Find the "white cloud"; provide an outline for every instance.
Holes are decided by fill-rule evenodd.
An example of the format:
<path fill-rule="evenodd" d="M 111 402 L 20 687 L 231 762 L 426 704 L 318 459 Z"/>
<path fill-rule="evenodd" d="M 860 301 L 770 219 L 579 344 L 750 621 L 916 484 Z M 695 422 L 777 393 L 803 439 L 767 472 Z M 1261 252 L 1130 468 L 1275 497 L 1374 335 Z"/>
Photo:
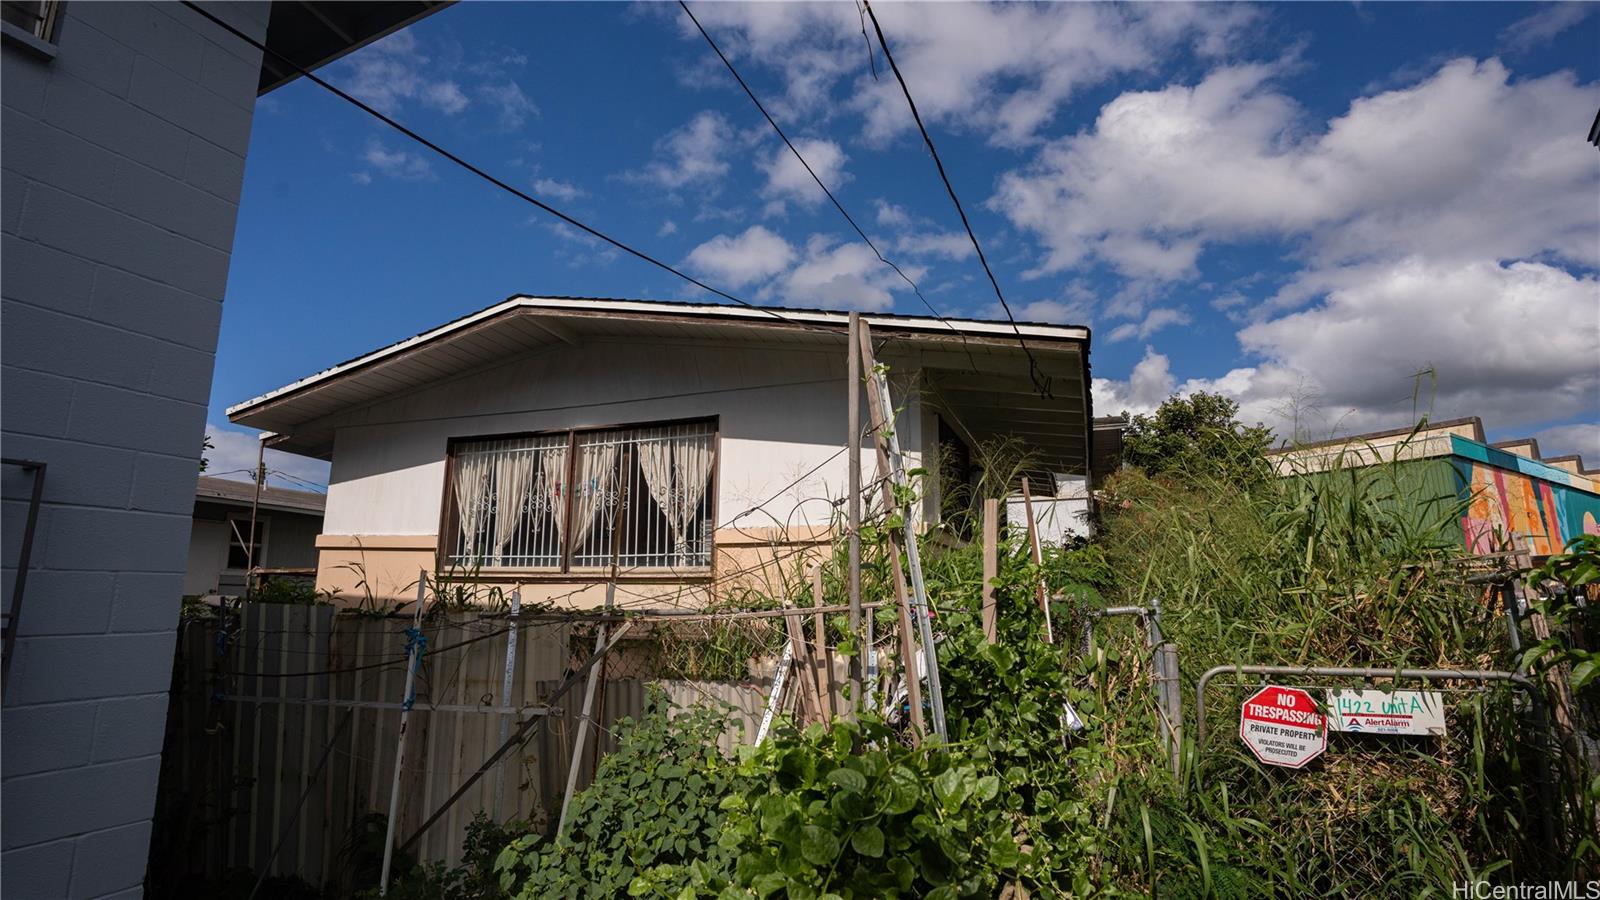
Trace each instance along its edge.
<path fill-rule="evenodd" d="M 391 114 L 398 112 L 405 100 L 416 98 L 427 85 L 420 70 L 430 61 L 419 50 L 415 33 L 402 29 L 346 57 L 341 66 L 349 75 L 343 86 L 350 93 L 382 111 Z"/>
<path fill-rule="evenodd" d="M 1015 145 L 1030 142 L 1065 103 L 1084 89 L 1120 75 L 1157 70 L 1185 47 L 1203 56 L 1222 54 L 1257 14 L 1243 5 L 1150 4 L 1123 6 L 1104 4 L 893 4 L 875 9 L 926 120 L 987 135 L 993 143 Z M 732 57 L 778 70 L 786 89 L 773 103 L 789 116 L 825 117 L 842 108 L 862 115 L 864 134 L 874 142 L 892 138 L 913 124 L 894 79 L 870 77 L 859 14 L 853 4 L 707 4 L 696 14 L 725 43 Z M 701 40 L 691 23 L 678 23 L 685 39 Z"/>
<path fill-rule="evenodd" d="M 470 100 L 460 84 L 451 74 L 462 74 L 457 63 L 432 57 L 424 52 L 415 34 L 410 31 L 399 31 L 350 55 L 339 63 L 336 72 L 346 74 L 342 84 L 350 93 L 386 113 L 395 114 L 402 112 L 406 102 L 415 102 L 423 106 L 452 116 L 460 114 L 470 106 Z"/>
<path fill-rule="evenodd" d="M 1038 239 L 1047 253 L 1038 271 L 1049 274 L 1098 258 L 1130 276 L 1168 280 L 1189 277 L 1206 244 L 1266 236 L 1306 241 L 1305 254 L 1317 266 L 1419 254 L 1445 259 L 1521 258 L 1541 254 L 1590 266 L 1600 263 L 1600 229 L 1593 200 L 1600 183 L 1591 148 L 1572 138 L 1573 123 L 1592 117 L 1594 88 L 1578 85 L 1570 72 L 1513 82 L 1500 62 L 1451 61 L 1420 84 L 1357 100 L 1324 128 L 1309 130 L 1295 101 L 1269 87 L 1273 66 L 1239 66 L 1217 69 L 1197 85 L 1123 94 L 1103 108 L 1092 130 L 1053 142 L 1026 169 L 1005 174 L 991 205 Z M 1469 140 L 1440 140 L 1475 123 L 1495 122 Z"/>
<path fill-rule="evenodd" d="M 880 311 L 890 309 L 894 302 L 893 292 L 906 289 L 905 283 L 887 267 L 862 243 L 835 244 L 832 239 L 821 235 L 813 235 L 807 242 L 803 259 L 792 270 L 777 280 L 766 294 L 774 294 L 790 305 Z M 920 267 L 903 265 L 902 269 L 914 281 L 926 273 Z"/>
<path fill-rule="evenodd" d="M 521 127 L 528 117 L 535 115 L 539 112 L 538 108 L 525 94 L 518 83 L 508 80 L 502 83 L 485 84 L 479 88 L 479 93 L 497 112 L 498 125 L 504 130 L 513 131 Z"/>
<path fill-rule="evenodd" d="M 1592 469 L 1600 466 L 1600 422 L 1587 422 L 1549 427 L 1532 434 L 1539 444 L 1541 454 L 1547 457 L 1578 454 L 1582 456 L 1585 467 Z"/>
<path fill-rule="evenodd" d="M 420 98 L 424 104 L 450 115 L 460 114 L 469 105 L 469 101 L 455 81 L 444 81 L 427 85 L 421 89 Z"/>
<path fill-rule="evenodd" d="M 381 174 L 392 178 L 415 181 L 434 179 L 431 161 L 417 153 L 403 149 L 390 150 L 377 137 L 369 138 L 363 159 L 372 169 Z M 357 183 L 368 184 L 371 179 L 369 173 L 358 173 Z M 365 180 L 358 176 L 366 176 Z"/>
<path fill-rule="evenodd" d="M 359 185 L 366 186 L 371 184 L 373 180 L 370 172 L 361 171 L 351 173 L 351 180 Z"/>
<path fill-rule="evenodd" d="M 258 445 L 257 433 L 238 430 L 233 426 L 208 422 L 206 432 L 214 447 L 204 453 L 208 463 L 206 475 L 249 483 L 257 463 Z M 269 471 L 268 486 L 308 490 L 307 483 L 325 488 L 329 477 L 329 462 L 269 449 L 265 453 L 264 462 Z"/>
<path fill-rule="evenodd" d="M 913 222 L 909 213 L 901 206 L 879 199 L 875 203 L 877 221 L 879 225 L 895 229 L 907 227 Z"/>
<path fill-rule="evenodd" d="M 1170 370 L 1170 359 L 1147 345 L 1144 355 L 1132 370 L 1127 380 L 1116 380 L 1096 377 L 1092 379 L 1092 402 L 1097 413 L 1107 415 L 1126 413 L 1135 414 L 1147 414 L 1154 411 L 1177 387 Z"/>
<path fill-rule="evenodd" d="M 720 288 L 741 287 L 765 280 L 785 270 L 795 258 L 795 250 L 786 240 L 757 224 L 738 236 L 718 235 L 694 248 L 687 257 L 686 264 L 695 271 L 708 277 L 713 285 Z"/>
<path fill-rule="evenodd" d="M 895 246 L 903 252 L 915 255 L 932 256 L 955 261 L 963 260 L 973 256 L 975 251 L 969 238 L 965 233 L 952 231 L 904 235 L 897 240 Z"/>
<path fill-rule="evenodd" d="M 781 213 L 784 203 L 792 200 L 810 208 L 825 200 L 826 196 L 811 175 L 787 146 L 779 146 L 772 155 L 759 164 L 766 177 L 766 182 L 762 189 L 762 196 L 768 200 L 771 211 Z M 834 192 L 851 179 L 843 169 L 848 157 L 837 143 L 827 140 L 801 138 L 793 143 L 820 181 Z"/>
<path fill-rule="evenodd" d="M 651 184 L 670 190 L 675 190 L 694 184 L 713 182 L 727 174 L 729 167 L 726 157 L 734 137 L 732 128 L 721 114 L 713 111 L 701 111 L 687 124 L 669 133 L 655 143 L 653 160 L 642 169 L 625 174 L 628 179 Z"/>
<path fill-rule="evenodd" d="M 554 254 L 563 259 L 573 268 L 608 265 L 618 259 L 621 251 L 607 243 L 562 221 L 548 222 L 538 218 L 530 218 L 530 223 L 536 223 L 547 229 L 561 241 Z"/>
<path fill-rule="evenodd" d="M 662 237 L 669 236 L 678 232 L 679 228 L 676 222 L 671 219 L 665 219 L 662 223 L 657 232 L 657 236 Z"/>
<path fill-rule="evenodd" d="M 1595 338 L 1600 332 L 1600 281 L 1540 263 L 1441 265 L 1409 260 L 1352 273 L 1318 305 L 1254 324 L 1239 332 L 1242 345 L 1263 360 L 1258 365 L 1236 368 L 1217 378 L 1192 378 L 1178 384 L 1167 371 L 1165 358 L 1150 349 L 1129 383 L 1096 378 L 1097 408 L 1146 411 L 1156 393 L 1154 372 L 1167 372 L 1167 393 L 1208 389 L 1240 401 L 1242 419 L 1265 422 L 1284 434 L 1308 438 L 1402 426 L 1421 413 L 1440 419 L 1479 415 L 1490 427 L 1511 429 L 1593 414 L 1600 392 L 1600 366 L 1595 365 Z M 1099 391 L 1111 399 L 1102 407 Z"/>
<path fill-rule="evenodd" d="M 565 202 L 571 202 L 586 196 L 587 192 L 569 182 L 548 178 L 539 178 L 532 183 L 536 195 L 542 198 L 548 198 Z"/>
<path fill-rule="evenodd" d="M 1524 53 L 1548 42 L 1562 32 L 1583 22 L 1593 11 L 1594 4 L 1586 2 L 1557 2 L 1546 5 L 1538 11 L 1514 22 L 1502 31 L 1500 37 L 1502 44 L 1514 52 Z"/>
<path fill-rule="evenodd" d="M 1149 311 L 1140 322 L 1130 322 L 1119 326 L 1112 330 L 1109 336 L 1110 342 L 1118 342 L 1134 338 L 1147 339 L 1155 333 L 1168 326 L 1189 324 L 1192 320 L 1189 314 L 1183 310 L 1169 307 L 1159 307 Z"/>

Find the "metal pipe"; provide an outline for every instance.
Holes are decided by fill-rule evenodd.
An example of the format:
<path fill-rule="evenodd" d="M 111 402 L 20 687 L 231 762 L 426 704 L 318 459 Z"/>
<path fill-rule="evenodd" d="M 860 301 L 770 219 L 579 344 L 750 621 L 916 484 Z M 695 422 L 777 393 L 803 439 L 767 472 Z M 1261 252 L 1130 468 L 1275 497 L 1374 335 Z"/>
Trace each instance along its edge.
<path fill-rule="evenodd" d="M 512 704 L 519 630 L 514 624 L 508 633 L 500 706 L 503 711 L 500 722 L 499 740 L 503 743 L 509 738 L 511 722 L 515 709 Z M 502 821 L 502 809 L 507 765 L 503 762 L 497 766 L 494 795 L 494 816 L 496 821 Z M 511 616 L 514 622 L 521 615 L 520 589 L 513 589 L 511 603 Z"/>
<path fill-rule="evenodd" d="M 328 707 L 381 710 L 403 710 L 406 704 L 389 702 L 265 696 L 259 695 L 225 695 L 219 699 L 228 702 L 267 704 L 294 706 Z M 414 707 L 418 710 L 427 712 L 486 713 L 503 716 L 508 712 L 525 716 L 539 716 L 560 714 L 562 710 L 558 707 L 538 706 L 508 707 L 462 704 L 424 704 Z"/>
<path fill-rule="evenodd" d="M 391 792 L 380 881 L 380 896 L 387 896 L 394 846 L 393 840 L 399 811 L 401 780 L 410 708 L 418 665 L 418 655 L 421 650 L 421 641 L 413 640 L 408 656 L 403 705 L 400 715 L 395 761 L 391 785 Z M 419 573 L 418 590 L 413 629 L 420 630 L 425 605 L 426 587 L 426 571 L 422 569 Z"/>
<path fill-rule="evenodd" d="M 258 436 L 258 459 L 253 479 L 255 483 L 252 501 L 249 535 L 245 548 L 246 556 L 246 585 L 245 590 L 247 598 L 254 594 L 254 549 L 256 541 L 257 523 L 260 496 L 265 476 L 264 455 L 266 435 Z"/>
<path fill-rule="evenodd" d="M 1537 710 L 1543 710 L 1542 698 L 1534 684 L 1520 673 L 1494 670 L 1398 669 L 1388 669 L 1372 667 L 1316 667 L 1236 664 L 1214 666 L 1201 676 L 1196 686 L 1197 745 L 1204 747 L 1206 735 L 1205 689 L 1212 678 L 1220 674 L 1253 675 L 1289 675 L 1331 677 L 1387 678 L 1435 681 L 1439 680 L 1498 681 L 1511 682 L 1526 691 Z"/>
<path fill-rule="evenodd" d="M 39 461 L 5 458 L 2 463 L 33 471 L 33 477 L 29 506 L 20 547 L 10 606 L 5 621 L 3 649 L 3 659 L 0 663 L 0 697 L 10 684 L 9 667 L 14 655 L 14 649 L 20 622 L 20 616 L 38 518 L 47 466 L 44 462 Z"/>

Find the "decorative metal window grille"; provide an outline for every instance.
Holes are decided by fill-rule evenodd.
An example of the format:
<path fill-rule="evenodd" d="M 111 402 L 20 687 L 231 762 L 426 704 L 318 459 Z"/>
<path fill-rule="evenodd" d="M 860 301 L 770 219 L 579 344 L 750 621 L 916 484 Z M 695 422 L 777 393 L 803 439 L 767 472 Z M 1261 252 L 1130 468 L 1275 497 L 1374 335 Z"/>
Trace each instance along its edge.
<path fill-rule="evenodd" d="M 450 564 L 463 567 L 543 569 L 553 571 L 631 569 L 702 569 L 710 566 L 713 524 L 711 508 L 715 434 L 713 422 L 699 422 L 465 442 L 454 446 L 451 498 L 457 524 Z"/>

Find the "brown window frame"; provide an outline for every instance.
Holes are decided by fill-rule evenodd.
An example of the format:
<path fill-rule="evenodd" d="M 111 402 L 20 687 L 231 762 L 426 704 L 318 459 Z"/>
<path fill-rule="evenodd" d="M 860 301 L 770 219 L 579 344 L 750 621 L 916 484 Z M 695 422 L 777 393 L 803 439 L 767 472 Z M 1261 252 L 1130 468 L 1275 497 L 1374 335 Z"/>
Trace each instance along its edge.
<path fill-rule="evenodd" d="M 571 540 L 571 486 L 577 481 L 578 439 L 583 435 L 657 427 L 706 424 L 711 426 L 712 458 L 706 502 L 712 520 L 707 549 L 708 564 L 703 567 L 676 569 L 669 566 L 644 568 L 636 567 L 618 573 L 619 580 L 654 582 L 667 578 L 676 582 L 715 582 L 717 565 L 715 517 L 720 497 L 721 429 L 719 415 L 623 422 L 601 425 L 491 433 L 454 435 L 447 439 L 441 503 L 441 515 L 435 555 L 435 572 L 448 574 L 454 566 L 452 551 L 459 526 L 455 497 L 456 454 L 458 446 L 486 441 L 521 439 L 565 435 L 567 439 L 567 458 L 565 474 L 568 494 L 561 511 L 566 523 L 559 567 L 480 567 L 478 577 L 485 580 L 548 581 L 582 583 L 604 582 L 612 579 L 610 571 L 605 567 L 573 566 L 574 546 Z"/>

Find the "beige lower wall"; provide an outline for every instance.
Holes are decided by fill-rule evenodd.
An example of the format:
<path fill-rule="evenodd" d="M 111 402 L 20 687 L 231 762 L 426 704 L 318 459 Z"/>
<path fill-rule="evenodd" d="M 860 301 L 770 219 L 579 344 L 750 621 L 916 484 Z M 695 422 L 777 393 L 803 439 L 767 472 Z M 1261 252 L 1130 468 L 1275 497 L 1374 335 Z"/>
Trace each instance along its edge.
<path fill-rule="evenodd" d="M 826 551 L 832 535 L 827 527 L 724 529 L 714 535 L 714 572 L 672 572 L 626 573 L 618 578 L 617 605 L 641 609 L 700 608 L 715 600 L 746 605 L 744 595 L 751 592 L 776 598 L 792 590 L 806 591 L 806 569 Z M 339 606 L 359 606 L 370 601 L 382 605 L 416 598 L 419 573 L 436 574 L 437 538 L 433 535 L 321 535 L 316 539 L 319 556 L 316 587 L 334 593 Z M 482 592 L 498 587 L 504 594 L 519 588 L 524 603 L 550 603 L 559 608 L 586 609 L 604 607 L 607 575 L 597 572 L 593 577 L 485 570 L 477 578 Z"/>

